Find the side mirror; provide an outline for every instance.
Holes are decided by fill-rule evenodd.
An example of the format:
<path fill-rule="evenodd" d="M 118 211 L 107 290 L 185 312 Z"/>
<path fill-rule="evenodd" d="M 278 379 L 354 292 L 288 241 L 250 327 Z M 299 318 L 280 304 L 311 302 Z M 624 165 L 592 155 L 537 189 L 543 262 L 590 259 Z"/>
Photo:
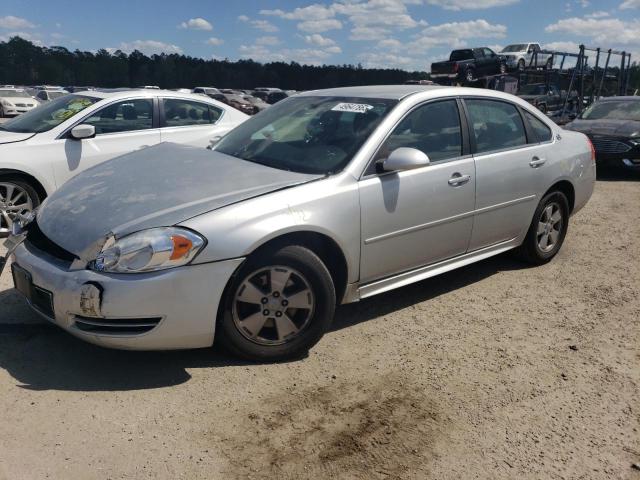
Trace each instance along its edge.
<path fill-rule="evenodd" d="M 81 124 L 74 127 L 70 132 L 71 138 L 78 140 L 86 139 L 95 137 L 96 134 L 94 125 Z"/>
<path fill-rule="evenodd" d="M 388 158 L 383 161 L 382 168 L 385 171 L 401 171 L 410 170 L 423 167 L 429 165 L 430 161 L 427 155 L 421 151 L 413 148 L 401 147 L 392 151 Z"/>

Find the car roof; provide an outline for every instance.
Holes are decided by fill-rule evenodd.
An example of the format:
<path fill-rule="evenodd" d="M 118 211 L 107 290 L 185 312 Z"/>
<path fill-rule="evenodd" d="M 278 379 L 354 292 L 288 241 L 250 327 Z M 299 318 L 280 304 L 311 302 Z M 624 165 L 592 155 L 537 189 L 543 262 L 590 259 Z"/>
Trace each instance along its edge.
<path fill-rule="evenodd" d="M 440 89 L 446 89 L 447 87 L 431 85 L 376 85 L 372 86 L 345 87 L 308 91 L 301 93 L 295 96 L 325 96 L 348 97 L 377 98 L 399 100 L 414 93 Z"/>
<path fill-rule="evenodd" d="M 128 98 L 133 95 L 141 97 L 163 97 L 182 98 L 196 100 L 201 100 L 209 98 L 209 97 L 199 94 L 173 91 L 169 90 L 132 88 L 130 89 L 98 90 L 83 91 L 76 94 L 80 95 L 102 99 L 109 99 Z"/>

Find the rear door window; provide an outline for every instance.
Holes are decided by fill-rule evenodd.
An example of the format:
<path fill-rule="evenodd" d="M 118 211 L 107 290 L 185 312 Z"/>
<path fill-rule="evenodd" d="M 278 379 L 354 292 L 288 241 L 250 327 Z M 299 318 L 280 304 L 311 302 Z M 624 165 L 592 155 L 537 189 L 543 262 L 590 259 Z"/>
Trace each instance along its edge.
<path fill-rule="evenodd" d="M 81 123 L 93 125 L 96 131 L 96 135 L 134 131 L 149 129 L 153 128 L 153 104 L 152 99 L 133 99 L 118 102 L 108 105 L 92 114 L 89 118 L 86 119 Z"/>
<path fill-rule="evenodd" d="M 546 142 L 551 141 L 552 137 L 552 131 L 545 123 L 529 112 L 525 111 L 524 113 L 525 117 L 534 131 L 536 135 L 538 142 Z"/>
<path fill-rule="evenodd" d="M 205 103 L 190 100 L 180 99 L 163 99 L 165 120 L 163 126 L 170 127 L 188 126 L 207 125 L 216 123 L 222 114 L 222 109 L 216 107 Z"/>
<path fill-rule="evenodd" d="M 524 125 L 521 117 L 515 105 L 506 102 L 481 99 L 465 99 L 476 144 L 476 153 L 482 153 L 518 147 L 527 143 Z"/>

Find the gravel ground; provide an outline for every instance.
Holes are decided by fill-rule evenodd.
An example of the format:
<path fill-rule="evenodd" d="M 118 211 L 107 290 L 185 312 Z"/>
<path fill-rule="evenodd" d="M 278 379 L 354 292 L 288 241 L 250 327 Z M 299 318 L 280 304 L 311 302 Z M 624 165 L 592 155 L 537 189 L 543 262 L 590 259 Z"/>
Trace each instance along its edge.
<path fill-rule="evenodd" d="M 505 255 L 340 309 L 333 328 L 307 358 L 295 362 L 270 365 L 246 364 L 210 350 L 163 353 L 112 352 L 83 343 L 36 318 L 11 289 L 7 271 L 0 280 L 0 459 L 0 480 L 46 478 L 327 479 L 640 479 L 632 464 L 640 461 L 639 405 L 640 366 L 640 301 L 637 294 L 640 283 L 640 183 L 618 174 L 600 180 L 590 204 L 573 219 L 564 247 L 552 264 L 530 269 Z"/>

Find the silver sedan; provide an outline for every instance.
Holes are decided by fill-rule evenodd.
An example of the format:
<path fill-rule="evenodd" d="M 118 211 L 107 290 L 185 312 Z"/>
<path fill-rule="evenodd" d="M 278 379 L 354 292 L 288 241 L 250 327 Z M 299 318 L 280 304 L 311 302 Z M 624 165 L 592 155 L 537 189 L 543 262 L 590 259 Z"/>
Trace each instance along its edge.
<path fill-rule="evenodd" d="M 76 176 L 46 200 L 35 215 L 24 216 L 7 243 L 13 255 L 12 271 L 16 287 L 35 309 L 51 321 L 80 338 L 104 346 L 127 349 L 173 349 L 211 346 L 215 337 L 232 352 L 255 360 L 274 360 L 302 356 L 329 328 L 337 304 L 353 302 L 475 262 L 515 248 L 524 260 L 537 265 L 550 261 L 558 252 L 567 233 L 570 216 L 583 207 L 592 194 L 595 180 L 594 150 L 585 135 L 560 129 L 527 103 L 513 96 L 487 90 L 406 85 L 345 88 L 306 92 L 283 101 L 237 127 L 209 151 L 165 143 L 114 159 Z"/>

